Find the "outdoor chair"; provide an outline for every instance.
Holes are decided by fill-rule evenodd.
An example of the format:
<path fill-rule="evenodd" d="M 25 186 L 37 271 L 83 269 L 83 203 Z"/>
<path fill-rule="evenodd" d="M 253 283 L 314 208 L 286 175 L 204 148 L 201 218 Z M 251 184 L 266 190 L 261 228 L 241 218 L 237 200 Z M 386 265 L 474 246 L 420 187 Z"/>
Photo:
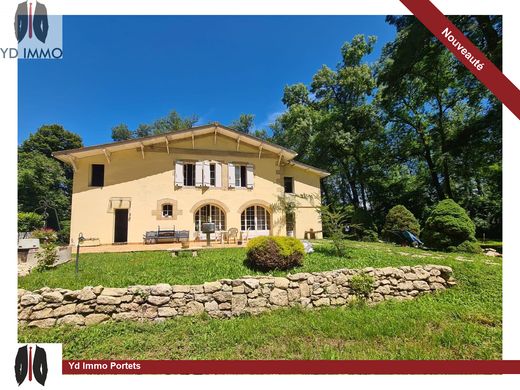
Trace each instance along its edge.
<path fill-rule="evenodd" d="M 227 233 L 227 243 L 230 244 L 230 242 L 233 238 L 235 244 L 236 242 L 237 244 L 238 236 L 238 232 L 239 232 L 237 228 L 230 228 Z"/>
<path fill-rule="evenodd" d="M 240 232 L 241 238 L 242 243 L 246 243 L 247 242 L 249 238 L 250 228 L 248 228 L 244 231 L 242 231 Z"/>

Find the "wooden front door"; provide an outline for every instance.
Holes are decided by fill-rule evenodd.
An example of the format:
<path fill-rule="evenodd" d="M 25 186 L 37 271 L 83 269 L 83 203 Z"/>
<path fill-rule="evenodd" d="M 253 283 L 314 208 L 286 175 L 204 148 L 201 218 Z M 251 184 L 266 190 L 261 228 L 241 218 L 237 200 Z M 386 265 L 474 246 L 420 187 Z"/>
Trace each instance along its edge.
<path fill-rule="evenodd" d="M 114 243 L 126 243 L 128 238 L 128 209 L 115 209 Z"/>

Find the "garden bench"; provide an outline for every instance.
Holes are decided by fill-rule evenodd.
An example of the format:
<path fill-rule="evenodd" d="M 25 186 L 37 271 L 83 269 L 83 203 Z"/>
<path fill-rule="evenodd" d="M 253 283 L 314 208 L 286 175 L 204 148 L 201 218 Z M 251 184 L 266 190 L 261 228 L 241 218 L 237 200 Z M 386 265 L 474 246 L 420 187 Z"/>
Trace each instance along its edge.
<path fill-rule="evenodd" d="M 182 252 L 189 252 L 191 251 L 193 257 L 197 257 L 198 255 L 198 251 L 202 248 L 173 248 L 167 250 L 171 255 L 173 257 L 177 257 L 178 254 Z"/>
<path fill-rule="evenodd" d="M 159 226 L 156 231 L 147 231 L 143 237 L 145 244 L 153 244 L 161 242 L 179 242 L 182 240 L 189 240 L 189 230 L 175 230 L 175 228 L 171 230 L 161 230 Z"/>
<path fill-rule="evenodd" d="M 318 233 L 322 233 L 322 231 L 321 230 L 317 231 L 315 231 L 311 228 L 309 231 L 305 231 L 304 234 L 304 239 L 316 239 L 316 234 Z"/>

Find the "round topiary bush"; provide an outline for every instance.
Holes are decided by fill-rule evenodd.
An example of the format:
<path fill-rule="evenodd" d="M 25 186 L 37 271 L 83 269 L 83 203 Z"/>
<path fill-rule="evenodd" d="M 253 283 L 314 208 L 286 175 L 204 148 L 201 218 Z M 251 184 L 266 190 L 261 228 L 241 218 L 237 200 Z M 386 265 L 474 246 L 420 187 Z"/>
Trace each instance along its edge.
<path fill-rule="evenodd" d="M 262 236 L 251 239 L 247 245 L 247 260 L 250 267 L 265 271 L 278 269 L 279 270 L 284 270 L 302 265 L 305 252 L 303 244 L 297 239 L 293 237 Z"/>
<path fill-rule="evenodd" d="M 385 222 L 383 229 L 383 236 L 386 240 L 393 241 L 397 241 L 397 236 L 391 232 L 400 231 L 408 231 L 412 233 L 418 237 L 420 232 L 420 225 L 413 213 L 408 210 L 405 206 L 401 205 L 397 205 L 390 209 L 386 217 Z"/>
<path fill-rule="evenodd" d="M 479 251 L 475 236 L 475 225 L 464 209 L 451 199 L 446 199 L 437 204 L 431 213 L 425 224 L 422 237 L 426 245 L 435 249 L 454 251 L 464 251 L 475 252 Z"/>

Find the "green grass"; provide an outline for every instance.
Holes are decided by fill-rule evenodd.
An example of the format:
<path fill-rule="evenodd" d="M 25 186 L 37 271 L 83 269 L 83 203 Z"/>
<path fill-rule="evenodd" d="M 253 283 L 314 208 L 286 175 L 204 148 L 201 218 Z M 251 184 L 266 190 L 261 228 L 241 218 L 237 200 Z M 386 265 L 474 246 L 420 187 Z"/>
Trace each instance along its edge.
<path fill-rule="evenodd" d="M 489 240 L 481 241 L 483 240 L 478 240 L 478 242 L 480 245 L 484 245 L 484 246 L 488 245 L 497 246 L 502 246 L 503 244 L 503 242 L 502 241 L 494 240 Z"/>
<path fill-rule="evenodd" d="M 439 294 L 426 295 L 409 302 L 387 302 L 374 306 L 335 308 L 306 311 L 298 309 L 284 309 L 254 317 L 246 316 L 229 320 L 212 319 L 205 316 L 194 318 L 178 318 L 158 324 L 136 323 L 107 323 L 81 329 L 66 327 L 47 329 L 19 328 L 19 342 L 63 342 L 65 359 L 500 359 L 502 338 L 502 268 L 500 259 L 459 253 L 429 252 L 385 244 L 352 242 L 348 241 L 349 255 L 344 258 L 334 257 L 327 242 L 317 244 L 315 253 L 306 257 L 304 266 L 292 272 L 329 270 L 345 267 L 355 268 L 369 266 L 376 267 L 421 264 L 441 264 L 451 266 L 459 285 Z M 220 278 L 232 278 L 254 273 L 244 266 L 244 249 L 227 249 L 204 252 L 197 258 L 186 257 L 173 259 L 162 253 L 104 254 L 82 256 L 81 275 L 77 280 L 73 274 L 73 264 L 66 264 L 51 271 L 20 278 L 20 287 L 32 289 L 45 285 L 75 288 L 85 285 L 125 286 L 129 284 L 172 283 L 199 283 Z"/>
<path fill-rule="evenodd" d="M 491 248 L 497 250 L 498 252 L 502 253 L 503 249 L 503 245 L 502 241 L 491 240 L 487 240 L 485 241 L 479 240 L 478 243 L 479 244 L 481 248 L 485 249 L 486 248 Z"/>

